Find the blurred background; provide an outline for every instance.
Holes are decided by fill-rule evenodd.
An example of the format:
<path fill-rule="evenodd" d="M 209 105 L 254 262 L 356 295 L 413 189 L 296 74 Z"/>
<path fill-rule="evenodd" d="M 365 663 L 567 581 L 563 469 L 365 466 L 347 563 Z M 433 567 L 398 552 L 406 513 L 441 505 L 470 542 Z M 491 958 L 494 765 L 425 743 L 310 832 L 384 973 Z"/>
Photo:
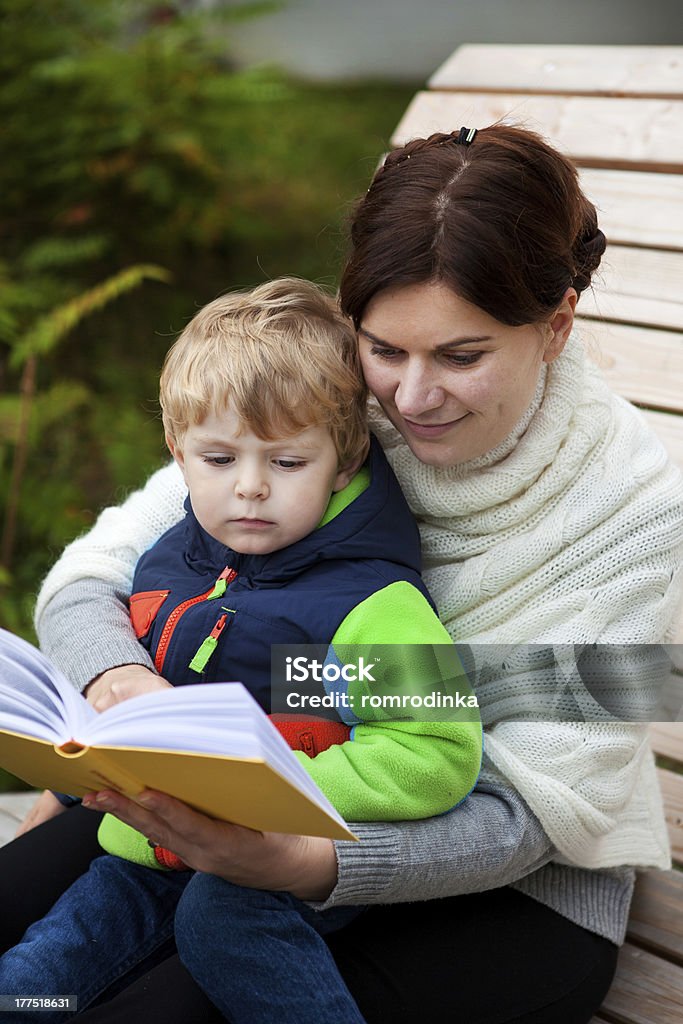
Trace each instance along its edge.
<path fill-rule="evenodd" d="M 234 58 L 236 29 L 266 21 L 272 4 L 149 3 L 144 0 L 2 0 L 3 45 L 0 57 L 0 122 L 3 139 L 0 185 L 0 624 L 32 640 L 31 610 L 40 581 L 66 542 L 87 528 L 103 505 L 119 501 L 167 459 L 156 402 L 158 375 L 164 353 L 179 330 L 202 304 L 224 291 L 289 272 L 334 286 L 344 247 L 342 224 L 349 201 L 364 187 L 415 86 L 391 81 L 311 81 L 267 63 Z"/>
<path fill-rule="evenodd" d="M 353 198 L 362 191 L 410 97 L 458 45 L 465 42 L 683 43 L 678 2 L 514 0 L 343 0 L 292 0 L 279 4 L 202 0 L 153 3 L 148 0 L 0 0 L 4 43 L 0 57 L 0 128 L 3 138 L 0 191 L 0 624 L 32 640 L 31 609 L 41 579 L 66 542 L 90 526 L 102 505 L 120 501 L 166 459 L 156 401 L 158 371 L 168 345 L 199 306 L 224 291 L 289 272 L 335 286 L 345 250 L 344 221 Z"/>
<path fill-rule="evenodd" d="M 325 79 L 355 76 L 386 78 L 392 80 L 425 80 L 462 43 L 678 44 L 683 41 L 683 23 L 680 0 L 598 0 L 432 0 L 290 0 L 262 20 L 245 23 L 236 30 L 234 53 L 239 61 L 272 60 L 290 72 Z"/>

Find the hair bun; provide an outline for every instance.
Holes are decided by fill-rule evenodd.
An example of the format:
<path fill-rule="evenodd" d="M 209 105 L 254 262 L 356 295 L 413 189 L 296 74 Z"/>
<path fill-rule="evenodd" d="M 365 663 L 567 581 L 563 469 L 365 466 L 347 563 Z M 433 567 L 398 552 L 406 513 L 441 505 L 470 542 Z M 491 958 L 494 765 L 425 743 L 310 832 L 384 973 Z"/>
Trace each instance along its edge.
<path fill-rule="evenodd" d="M 596 228 L 588 237 L 584 236 L 575 245 L 574 252 L 576 264 L 576 270 L 573 281 L 573 286 L 579 295 L 590 285 L 593 273 L 597 270 L 607 245 L 606 237 L 600 228 Z"/>

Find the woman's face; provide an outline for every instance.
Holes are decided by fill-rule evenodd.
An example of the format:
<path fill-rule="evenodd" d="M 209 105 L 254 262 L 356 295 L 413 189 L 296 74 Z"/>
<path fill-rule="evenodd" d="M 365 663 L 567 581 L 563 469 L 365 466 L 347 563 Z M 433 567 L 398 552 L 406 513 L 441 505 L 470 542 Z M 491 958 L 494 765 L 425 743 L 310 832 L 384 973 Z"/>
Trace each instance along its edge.
<path fill-rule="evenodd" d="M 367 306 L 358 333 L 362 365 L 367 382 L 392 424 L 398 429 L 417 458 L 427 464 L 445 468 L 483 455 L 503 441 L 530 406 L 543 362 L 551 362 L 560 354 L 572 327 L 576 293 L 569 288 L 556 312 L 547 323 L 512 327 L 504 325 L 479 308 L 462 299 L 443 283 L 428 282 L 389 288 L 376 295 Z"/>

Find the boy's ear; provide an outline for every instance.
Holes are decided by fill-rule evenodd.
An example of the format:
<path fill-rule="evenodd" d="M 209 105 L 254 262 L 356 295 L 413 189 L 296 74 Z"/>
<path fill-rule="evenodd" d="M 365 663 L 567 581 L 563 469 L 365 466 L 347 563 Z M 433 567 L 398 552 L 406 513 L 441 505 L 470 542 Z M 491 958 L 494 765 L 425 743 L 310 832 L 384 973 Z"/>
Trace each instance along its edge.
<path fill-rule="evenodd" d="M 185 478 L 185 467 L 183 451 L 176 440 L 172 436 L 167 433 L 165 436 L 166 443 L 171 455 L 178 465 Z"/>
<path fill-rule="evenodd" d="M 333 493 L 340 491 L 349 484 L 364 462 L 367 456 L 367 450 L 360 454 L 353 460 L 347 463 L 339 469 L 333 488 Z"/>

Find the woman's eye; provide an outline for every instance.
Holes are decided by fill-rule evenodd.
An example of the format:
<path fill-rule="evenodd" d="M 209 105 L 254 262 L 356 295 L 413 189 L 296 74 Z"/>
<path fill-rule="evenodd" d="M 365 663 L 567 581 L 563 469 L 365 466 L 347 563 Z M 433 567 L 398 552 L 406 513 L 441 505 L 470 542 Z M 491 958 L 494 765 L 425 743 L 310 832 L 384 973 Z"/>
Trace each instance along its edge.
<path fill-rule="evenodd" d="M 442 355 L 448 363 L 454 366 L 460 367 L 464 367 L 472 365 L 481 359 L 482 352 L 461 353 L 457 352 L 446 352 Z M 402 350 L 388 347 L 373 346 L 370 350 L 371 354 L 376 356 L 386 361 L 395 360 L 403 354 Z"/>
<path fill-rule="evenodd" d="M 466 353 L 453 353 L 445 353 L 446 360 L 452 365 L 460 367 L 470 366 L 480 360 L 482 353 L 480 352 Z"/>
<path fill-rule="evenodd" d="M 233 462 L 233 456 L 225 456 L 203 455 L 202 458 L 203 462 L 208 464 L 220 466 L 228 465 Z"/>
<path fill-rule="evenodd" d="M 373 346 L 370 350 L 371 355 L 374 355 L 386 360 L 391 360 L 401 354 L 401 350 L 392 348 Z"/>

